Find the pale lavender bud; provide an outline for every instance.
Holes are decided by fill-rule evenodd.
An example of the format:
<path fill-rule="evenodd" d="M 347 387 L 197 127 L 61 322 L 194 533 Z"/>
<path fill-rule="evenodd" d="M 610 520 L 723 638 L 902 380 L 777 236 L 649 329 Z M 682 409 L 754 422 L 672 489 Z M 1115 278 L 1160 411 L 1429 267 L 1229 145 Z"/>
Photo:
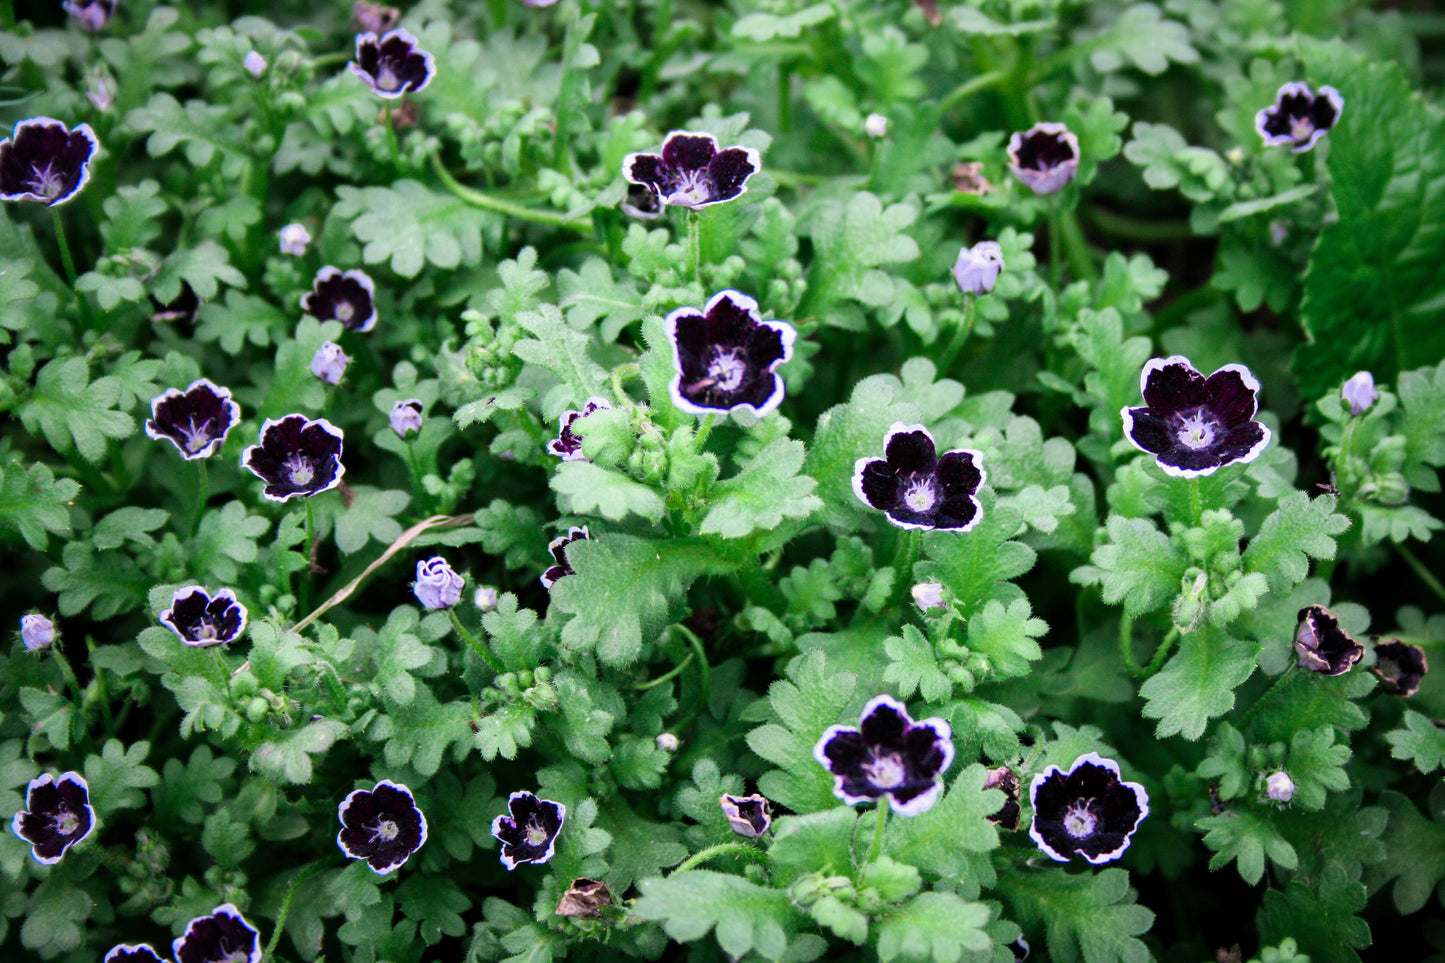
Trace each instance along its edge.
<path fill-rule="evenodd" d="M 671 733 L 665 732 L 656 737 L 655 741 L 658 749 L 669 753 L 676 752 L 679 746 L 679 741 L 677 736 Z"/>
<path fill-rule="evenodd" d="M 1341 395 L 1342 399 L 1348 403 L 1352 414 L 1357 416 L 1362 414 L 1366 411 L 1377 401 L 1379 394 L 1375 387 L 1372 375 L 1367 371 L 1359 371 L 1344 384 Z"/>
<path fill-rule="evenodd" d="M 413 590 L 417 598 L 425 608 L 433 610 L 450 608 L 456 605 L 460 599 L 465 580 L 449 566 L 446 560 L 438 555 L 427 560 L 418 562 Z"/>
<path fill-rule="evenodd" d="M 1267 777 L 1266 784 L 1267 794 L 1269 798 L 1282 803 L 1289 803 L 1295 791 L 1295 785 L 1290 777 L 1284 771 L 1276 771 Z"/>
<path fill-rule="evenodd" d="M 980 295 L 991 292 L 1004 265 L 1001 247 L 996 241 L 982 241 L 970 248 L 962 247 L 952 271 L 956 281 L 963 294 Z"/>
<path fill-rule="evenodd" d="M 394 405 L 390 417 L 390 426 L 399 437 L 406 438 L 409 431 L 419 433 L 423 425 L 423 403 L 418 399 L 398 400 Z"/>
<path fill-rule="evenodd" d="M 32 651 L 38 651 L 47 649 L 54 643 L 57 633 L 55 624 L 48 618 L 35 612 L 21 617 L 20 622 L 20 632 L 22 642 L 26 649 Z"/>
<path fill-rule="evenodd" d="M 876 113 L 871 113 L 866 118 L 864 124 L 865 133 L 871 138 L 880 139 L 887 135 L 889 123 L 887 116 Z"/>
<path fill-rule="evenodd" d="M 305 254 L 308 245 L 312 239 L 306 227 L 299 223 L 292 223 L 283 227 L 279 233 L 281 253 L 299 257 Z"/>
<path fill-rule="evenodd" d="M 497 589 L 489 586 L 481 586 L 476 591 L 474 597 L 474 605 L 483 612 L 491 612 L 497 608 L 499 597 Z"/>
<path fill-rule="evenodd" d="M 940 583 L 918 583 L 912 587 L 911 592 L 914 602 L 923 611 L 944 607 L 943 587 Z"/>
<path fill-rule="evenodd" d="M 338 384 L 344 375 L 350 359 L 335 342 L 326 341 L 321 344 L 313 358 L 310 369 L 315 376 L 330 384 Z"/>
<path fill-rule="evenodd" d="M 91 75 L 91 79 L 85 95 L 99 111 L 105 111 L 111 106 L 114 100 L 114 92 L 112 88 L 112 81 L 101 70 L 96 70 Z"/>
<path fill-rule="evenodd" d="M 267 62 L 264 57 L 255 50 L 251 50 L 246 55 L 243 61 L 243 68 L 254 78 L 258 80 L 267 68 Z"/>

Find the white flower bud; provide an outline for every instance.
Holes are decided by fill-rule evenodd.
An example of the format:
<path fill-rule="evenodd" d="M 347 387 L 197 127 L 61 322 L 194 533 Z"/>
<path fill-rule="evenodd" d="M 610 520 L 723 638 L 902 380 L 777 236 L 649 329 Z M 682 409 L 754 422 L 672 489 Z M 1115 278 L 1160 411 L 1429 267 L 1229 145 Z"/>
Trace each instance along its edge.
<path fill-rule="evenodd" d="M 499 597 L 497 589 L 489 586 L 481 586 L 476 591 L 474 597 L 474 605 L 483 612 L 490 612 L 496 609 Z"/>
<path fill-rule="evenodd" d="M 864 124 L 865 133 L 871 138 L 880 139 L 887 135 L 889 123 L 888 118 L 878 113 L 871 113 L 866 118 Z"/>
<path fill-rule="evenodd" d="M 671 733 L 665 732 L 656 737 L 656 742 L 657 748 L 665 752 L 671 753 L 677 751 L 679 744 L 677 736 Z"/>
<path fill-rule="evenodd" d="M 54 623 L 48 618 L 35 612 L 24 616 L 20 620 L 20 631 L 22 643 L 28 651 L 36 651 L 48 649 L 55 641 L 57 634 Z"/>
<path fill-rule="evenodd" d="M 389 417 L 391 427 L 396 434 L 404 439 L 409 432 L 419 433 L 423 424 L 423 403 L 417 399 L 397 400 Z"/>
<path fill-rule="evenodd" d="M 292 223 L 283 227 L 279 233 L 280 247 L 282 253 L 294 256 L 304 255 L 308 245 L 312 239 L 306 227 L 299 223 Z"/>
<path fill-rule="evenodd" d="M 991 292 L 1004 265 L 1001 247 L 996 241 L 982 241 L 970 248 L 965 246 L 961 249 L 953 269 L 953 275 L 961 291 L 966 294 L 981 295 Z"/>
<path fill-rule="evenodd" d="M 1289 803 L 1295 791 L 1295 785 L 1290 777 L 1284 771 L 1276 771 L 1267 777 L 1266 788 L 1268 797 L 1282 803 Z"/>
<path fill-rule="evenodd" d="M 918 583 L 912 587 L 911 592 L 914 602 L 923 611 L 944 607 L 942 592 L 943 588 L 941 583 Z"/>
<path fill-rule="evenodd" d="M 254 78 L 258 80 L 267 68 L 267 62 L 264 57 L 255 50 L 251 50 L 246 55 L 243 61 L 243 68 Z"/>
<path fill-rule="evenodd" d="M 455 606 L 460 599 L 465 579 L 451 568 L 444 558 L 437 556 L 417 563 L 416 580 L 413 584 L 414 593 L 423 606 L 430 610 L 446 609 Z"/>
<path fill-rule="evenodd" d="M 338 384 L 344 375 L 350 359 L 335 342 L 326 341 L 321 344 L 311 362 L 310 369 L 313 375 L 330 384 Z"/>

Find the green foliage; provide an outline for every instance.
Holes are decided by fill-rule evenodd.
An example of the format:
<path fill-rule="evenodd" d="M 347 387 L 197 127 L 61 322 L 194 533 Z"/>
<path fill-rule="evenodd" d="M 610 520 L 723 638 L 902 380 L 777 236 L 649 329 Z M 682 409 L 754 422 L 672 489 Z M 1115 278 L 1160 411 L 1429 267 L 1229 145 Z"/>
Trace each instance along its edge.
<path fill-rule="evenodd" d="M 816 651 L 792 661 L 788 669 L 788 680 L 776 680 L 769 689 L 769 700 L 774 721 L 752 730 L 747 736 L 748 746 L 755 754 L 781 768 L 765 773 L 759 780 L 759 788 L 767 798 L 774 799 L 796 812 L 807 813 L 831 807 L 837 802 L 832 792 L 833 779 L 812 757 L 813 748 L 827 726 L 840 723 L 843 711 L 852 699 L 858 679 L 849 673 L 830 673 L 823 653 Z"/>
<path fill-rule="evenodd" d="M 48 547 L 48 534 L 68 535 L 72 532 L 68 506 L 82 489 L 78 483 L 69 479 L 57 479 L 48 466 L 41 463 L 31 464 L 27 469 L 16 461 L 0 467 L 0 526 L 17 532 L 32 549 L 43 550 Z"/>
<path fill-rule="evenodd" d="M 77 453 L 88 462 L 97 463 L 105 456 L 108 439 L 124 439 L 136 431 L 135 419 L 115 407 L 121 399 L 122 383 L 116 376 L 105 376 L 91 381 L 89 365 L 84 357 L 51 360 L 39 371 L 33 391 L 19 407 L 18 414 L 27 431 L 34 435 L 41 435 L 50 446 L 62 454 Z"/>
<path fill-rule="evenodd" d="M 753 951 L 768 960 L 785 960 L 791 936 L 801 926 L 801 919 L 785 892 L 757 885 L 739 877 L 706 870 L 691 870 L 668 878 L 645 880 L 638 885 L 642 895 L 633 908 L 641 918 L 661 922 L 669 936 L 680 941 L 698 940 L 714 929 L 719 946 L 734 958 Z"/>
<path fill-rule="evenodd" d="M 1156 734 L 1161 737 L 1178 734 L 1195 741 L 1204 733 L 1208 720 L 1229 712 L 1235 705 L 1234 690 L 1254 672 L 1258 650 L 1257 644 L 1228 637 L 1210 625 L 1183 636 L 1178 649 L 1158 672 L 1142 685 L 1139 692 L 1148 701 L 1143 711 L 1146 717 L 1157 719 Z"/>
<path fill-rule="evenodd" d="M 739 474 L 720 483 L 711 490 L 715 501 L 704 518 L 700 531 L 730 538 L 744 537 L 759 529 L 773 530 L 785 519 L 804 519 L 823 505 L 812 493 L 817 484 L 814 479 L 798 473 L 804 461 L 805 451 L 803 443 L 782 437 L 770 443 L 755 455 Z"/>
<path fill-rule="evenodd" d="M 1136 893 L 1130 888 L 1128 872 L 1115 868 L 1089 873 L 1014 874 L 1001 879 L 1001 888 L 1024 928 L 1043 925 L 1051 959 L 1064 963 L 1103 963 L 1110 960 L 1142 963 L 1151 957 L 1146 945 L 1136 937 L 1150 928 L 1154 914 L 1135 902 Z"/>
<path fill-rule="evenodd" d="M 1427 717 L 1415 711 L 1406 711 L 1403 717 L 1403 727 L 1387 733 L 1385 737 L 1391 748 L 1391 755 L 1397 759 L 1411 762 L 1422 773 L 1429 773 L 1445 765 L 1445 732 Z"/>
<path fill-rule="evenodd" d="M 363 244 L 362 255 L 367 264 L 385 264 L 400 277 L 415 278 L 428 263 L 443 270 L 478 264 L 483 251 L 483 233 L 494 221 L 495 215 L 479 210 L 454 196 L 433 191 L 417 180 L 403 179 L 388 187 L 357 188 L 343 185 L 337 188 L 337 202 L 332 209 L 333 216 L 350 221 L 356 239 Z"/>
<path fill-rule="evenodd" d="M 1209 864 L 1210 870 L 1218 870 L 1234 860 L 1241 877 L 1251 885 L 1257 884 L 1263 876 L 1266 857 L 1281 869 L 1292 870 L 1298 868 L 1298 856 L 1295 850 L 1273 825 L 1267 814 L 1240 807 L 1222 814 L 1198 819 L 1194 825 L 1205 832 L 1204 842 L 1214 853 Z"/>

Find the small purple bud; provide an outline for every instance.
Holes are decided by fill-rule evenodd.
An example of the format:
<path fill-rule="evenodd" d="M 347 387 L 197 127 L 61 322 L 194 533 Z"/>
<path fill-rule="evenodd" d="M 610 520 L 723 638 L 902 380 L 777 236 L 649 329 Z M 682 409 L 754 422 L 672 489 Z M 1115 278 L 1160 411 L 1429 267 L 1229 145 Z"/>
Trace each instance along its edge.
<path fill-rule="evenodd" d="M 90 83 L 87 88 L 86 95 L 96 109 L 103 112 L 109 108 L 114 100 L 113 83 L 102 70 L 98 69 L 92 72 Z"/>
<path fill-rule="evenodd" d="M 499 598 L 497 589 L 489 586 L 481 586 L 476 591 L 474 597 L 474 605 L 484 613 L 493 611 L 497 607 Z"/>
<path fill-rule="evenodd" d="M 1377 401 L 1379 394 L 1375 387 L 1372 375 L 1367 371 L 1360 371 L 1345 382 L 1341 394 L 1342 399 L 1349 405 L 1352 414 L 1357 416 L 1362 414 L 1366 411 Z"/>
<path fill-rule="evenodd" d="M 414 593 L 423 606 L 430 610 L 446 609 L 455 606 L 460 599 L 465 580 L 449 566 L 446 560 L 438 556 L 417 563 L 416 580 L 413 584 Z"/>
<path fill-rule="evenodd" d="M 312 239 L 306 227 L 299 223 L 292 223 L 283 227 L 279 233 L 281 251 L 285 254 L 299 257 L 305 254 L 307 247 Z"/>
<path fill-rule="evenodd" d="M 1295 785 L 1290 777 L 1284 771 L 1276 771 L 1267 777 L 1266 781 L 1267 797 L 1281 803 L 1289 803 L 1295 791 Z"/>
<path fill-rule="evenodd" d="M 332 385 L 338 384 L 344 375 L 350 359 L 335 342 L 326 341 L 321 344 L 313 358 L 310 367 L 311 372 L 320 379 Z"/>
<path fill-rule="evenodd" d="M 881 139 L 887 135 L 889 123 L 887 116 L 876 113 L 870 113 L 864 121 L 864 131 L 870 138 Z"/>
<path fill-rule="evenodd" d="M 409 432 L 419 433 L 423 425 L 423 403 L 417 399 L 408 399 L 396 401 L 390 416 L 390 425 L 394 432 L 404 440 Z"/>
<path fill-rule="evenodd" d="M 911 593 L 915 604 L 924 612 L 937 608 L 943 608 L 945 604 L 942 595 L 943 586 L 939 583 L 920 583 L 912 586 Z"/>
<path fill-rule="evenodd" d="M 267 67 L 267 62 L 263 56 L 255 50 L 251 50 L 246 55 L 243 61 L 243 68 L 255 79 L 259 79 L 265 71 Z"/>
<path fill-rule="evenodd" d="M 964 293 L 977 296 L 991 292 L 1004 265 L 1001 247 L 996 241 L 982 241 L 970 248 L 964 246 L 960 251 L 952 271 L 960 290 Z"/>
<path fill-rule="evenodd" d="M 32 651 L 40 651 L 48 649 L 55 641 L 57 633 L 54 623 L 48 618 L 37 613 L 32 613 L 21 617 L 20 622 L 20 628 L 21 639 L 26 649 Z"/>

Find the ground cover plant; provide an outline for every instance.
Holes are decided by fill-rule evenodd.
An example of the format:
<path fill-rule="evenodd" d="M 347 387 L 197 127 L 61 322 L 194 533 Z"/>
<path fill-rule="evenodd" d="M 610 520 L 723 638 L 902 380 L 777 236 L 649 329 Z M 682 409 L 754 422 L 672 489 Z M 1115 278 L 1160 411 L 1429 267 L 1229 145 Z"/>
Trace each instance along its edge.
<path fill-rule="evenodd" d="M 373 4 L 0 0 L 0 409 L 0 525 L 12 642 L 0 665 L 0 957 L 198 963 L 672 959 L 1000 961 L 1440 959 L 1445 949 L 1445 686 L 1427 668 L 1445 643 L 1439 468 L 1445 464 L 1445 120 L 1432 101 L 1443 69 L 1434 14 L 1329 0 L 885 0 L 498 0 Z"/>

